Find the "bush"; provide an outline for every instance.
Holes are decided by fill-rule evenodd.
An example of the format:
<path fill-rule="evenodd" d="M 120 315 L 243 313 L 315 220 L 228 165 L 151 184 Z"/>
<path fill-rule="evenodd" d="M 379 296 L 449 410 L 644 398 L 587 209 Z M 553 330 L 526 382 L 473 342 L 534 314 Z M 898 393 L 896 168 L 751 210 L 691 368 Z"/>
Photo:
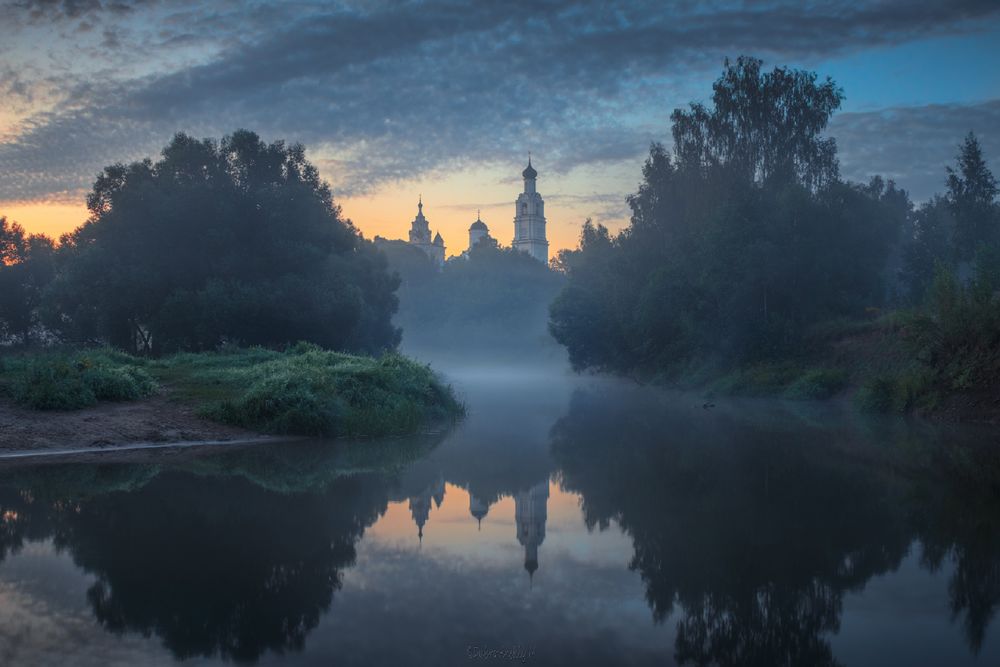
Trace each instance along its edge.
<path fill-rule="evenodd" d="M 713 391 L 724 394 L 755 396 L 773 395 L 778 393 L 799 375 L 801 369 L 793 363 L 784 362 L 780 363 L 761 363 L 737 369 L 714 384 Z"/>
<path fill-rule="evenodd" d="M 156 362 L 159 372 L 172 379 L 178 395 L 201 402 L 201 413 L 215 420 L 268 433 L 328 436 L 401 434 L 416 431 L 425 421 L 455 417 L 463 412 L 450 390 L 428 367 L 394 353 L 377 358 L 350 355 L 327 351 L 307 343 L 298 343 L 282 353 L 257 348 L 227 353 L 184 354 Z"/>
<path fill-rule="evenodd" d="M 130 401 L 149 395 L 156 390 L 156 382 L 140 365 L 141 361 L 107 350 L 69 354 L 53 353 L 15 359 L 7 363 L 3 372 L 8 378 L 9 393 L 15 402 L 35 409 L 48 410 L 74 410 L 91 406 L 100 401 Z"/>
<path fill-rule="evenodd" d="M 865 411 L 872 412 L 887 413 L 893 409 L 896 383 L 894 378 L 884 375 L 879 375 L 866 380 L 855 396 L 855 401 L 859 408 Z"/>
<path fill-rule="evenodd" d="M 73 410 L 91 406 L 98 402 L 94 392 L 84 381 L 81 372 L 66 360 L 49 358 L 31 362 L 18 373 L 12 384 L 12 397 L 18 403 L 35 409 L 46 410 Z"/>
<path fill-rule="evenodd" d="M 798 378 L 787 388 L 785 393 L 786 397 L 796 399 L 824 399 L 835 395 L 847 385 L 847 373 L 839 369 L 811 369 Z"/>
<path fill-rule="evenodd" d="M 115 367 L 99 366 L 85 370 L 82 376 L 83 382 L 91 389 L 98 401 L 132 401 L 151 394 L 155 391 L 156 383 L 146 371 L 140 368 L 130 367 Z"/>

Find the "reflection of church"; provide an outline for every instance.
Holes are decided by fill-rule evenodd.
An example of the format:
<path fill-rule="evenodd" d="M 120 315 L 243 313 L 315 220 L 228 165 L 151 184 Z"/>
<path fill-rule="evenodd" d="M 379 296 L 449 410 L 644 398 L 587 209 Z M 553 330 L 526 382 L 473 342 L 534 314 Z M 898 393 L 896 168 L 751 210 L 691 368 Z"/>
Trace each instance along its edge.
<path fill-rule="evenodd" d="M 547 503 L 549 496 L 548 480 L 533 486 L 530 490 L 519 492 L 515 497 L 515 519 L 518 541 L 525 549 L 525 561 L 524 566 L 531 578 L 538 567 L 538 548 L 544 540 L 547 515 Z"/>
<path fill-rule="evenodd" d="M 439 477 L 437 481 L 428 486 L 422 493 L 409 497 L 409 506 L 412 517 L 418 529 L 418 538 L 422 543 L 423 532 L 423 528 L 429 517 L 432 500 L 439 509 L 443 502 L 445 493 L 445 484 L 444 479 Z"/>
<path fill-rule="evenodd" d="M 524 567 L 531 578 L 538 567 L 538 549 L 544 540 L 547 517 L 547 504 L 549 497 L 549 483 L 546 479 L 525 490 L 514 494 L 516 535 L 519 543 L 524 547 L 525 553 Z M 409 508 L 418 532 L 418 538 L 422 544 L 423 530 L 428 520 L 432 504 L 440 509 L 445 495 L 445 482 L 442 476 L 438 480 L 427 486 L 422 492 L 409 497 Z M 482 520 L 489 514 L 490 503 L 483 501 L 470 491 L 469 510 L 471 514 L 481 529 Z"/>

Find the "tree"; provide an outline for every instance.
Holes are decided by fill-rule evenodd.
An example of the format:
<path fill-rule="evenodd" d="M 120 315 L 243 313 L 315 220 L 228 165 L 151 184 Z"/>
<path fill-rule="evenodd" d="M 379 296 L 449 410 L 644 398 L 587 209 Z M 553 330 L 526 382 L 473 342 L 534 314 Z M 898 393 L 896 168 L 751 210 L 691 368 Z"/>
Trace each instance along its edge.
<path fill-rule="evenodd" d="M 998 191 L 997 181 L 988 168 L 978 141 L 971 131 L 961 145 L 955 168 L 947 167 L 947 201 L 954 217 L 954 250 L 959 261 L 971 260 L 980 244 L 991 244 L 998 241 L 998 216 L 995 201 Z"/>
<path fill-rule="evenodd" d="M 710 110 L 699 104 L 692 104 L 689 111 L 678 109 L 672 113 L 673 137 L 681 164 L 702 167 L 726 166 L 742 178 L 763 182 L 773 178 L 783 179 L 794 178 L 808 186 L 817 187 L 836 179 L 838 171 L 835 139 L 819 136 L 843 100 L 843 93 L 830 78 L 818 84 L 816 73 L 778 67 L 762 74 L 762 60 L 741 56 L 732 64 L 727 58 L 723 74 L 713 85 L 713 106 Z"/>
<path fill-rule="evenodd" d="M 951 263 L 954 252 L 950 243 L 955 224 L 951 208 L 946 200 L 940 196 L 936 196 L 916 210 L 908 222 L 908 230 L 903 244 L 902 257 L 901 279 L 910 303 L 919 303 L 934 279 L 935 267 L 940 264 Z"/>
<path fill-rule="evenodd" d="M 52 241 L 43 235 L 27 235 L 21 226 L 0 216 L 0 334 L 19 338 L 26 345 L 30 344 L 33 330 L 39 325 L 39 308 L 44 290 L 53 277 L 55 247 Z"/>
<path fill-rule="evenodd" d="M 62 242 L 59 274 L 49 292 L 48 325 L 68 339 L 100 338 L 127 350 L 160 352 L 211 348 L 225 342 L 271 345 L 306 339 L 336 349 L 374 351 L 395 346 L 400 337 L 390 320 L 395 309 L 397 280 L 388 273 L 385 259 L 345 218 L 300 145 L 266 144 L 253 132 L 240 130 L 218 142 L 177 133 L 156 163 L 150 160 L 109 166 L 97 179 L 87 201 L 91 218 Z"/>
<path fill-rule="evenodd" d="M 567 268 L 568 284 L 551 309 L 551 331 L 567 347 L 573 365 L 629 373 L 669 372 L 713 357 L 728 363 L 740 363 L 789 354 L 800 347 L 808 327 L 824 319 L 858 314 L 883 302 L 887 293 L 886 261 L 911 208 L 908 196 L 891 182 L 876 178 L 864 186 L 839 180 L 835 142 L 821 134 L 843 95 L 830 79 L 818 84 L 816 74 L 779 68 L 763 73 L 760 60 L 742 57 L 727 65 L 715 84 L 712 108 L 696 104 L 672 114 L 673 154 L 659 144 L 652 144 L 637 193 L 627 198 L 632 211 L 630 225 L 615 236 L 585 223 L 580 250 L 559 259 Z"/>

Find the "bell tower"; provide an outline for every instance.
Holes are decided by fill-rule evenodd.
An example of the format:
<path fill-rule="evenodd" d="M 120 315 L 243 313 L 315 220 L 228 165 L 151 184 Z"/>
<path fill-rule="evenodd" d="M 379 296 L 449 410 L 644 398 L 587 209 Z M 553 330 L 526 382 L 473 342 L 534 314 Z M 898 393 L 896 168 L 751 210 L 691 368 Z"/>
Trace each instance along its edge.
<path fill-rule="evenodd" d="M 515 213 L 513 247 L 521 251 L 526 252 L 543 263 L 548 265 L 548 242 L 546 238 L 546 221 L 544 215 L 544 203 L 536 188 L 537 171 L 532 167 L 530 153 L 528 165 L 522 173 L 524 181 L 524 191 L 518 196 Z"/>

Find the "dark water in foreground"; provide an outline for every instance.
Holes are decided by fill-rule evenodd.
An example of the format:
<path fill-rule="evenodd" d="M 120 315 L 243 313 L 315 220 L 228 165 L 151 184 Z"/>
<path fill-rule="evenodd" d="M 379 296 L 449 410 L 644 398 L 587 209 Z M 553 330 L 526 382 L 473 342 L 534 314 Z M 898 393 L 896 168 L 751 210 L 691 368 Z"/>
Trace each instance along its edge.
<path fill-rule="evenodd" d="M 857 665 L 1000 665 L 1000 473 L 998 432 L 933 428 L 896 421 L 870 421 L 835 407 L 768 402 L 720 403 L 708 411 L 694 398 L 545 373 L 483 372 L 454 376 L 471 414 L 449 434 L 362 444 L 292 443 L 149 457 L 117 463 L 0 467 L 0 665 L 144 665 L 233 661 L 263 664 L 513 664 L 586 664 Z"/>

